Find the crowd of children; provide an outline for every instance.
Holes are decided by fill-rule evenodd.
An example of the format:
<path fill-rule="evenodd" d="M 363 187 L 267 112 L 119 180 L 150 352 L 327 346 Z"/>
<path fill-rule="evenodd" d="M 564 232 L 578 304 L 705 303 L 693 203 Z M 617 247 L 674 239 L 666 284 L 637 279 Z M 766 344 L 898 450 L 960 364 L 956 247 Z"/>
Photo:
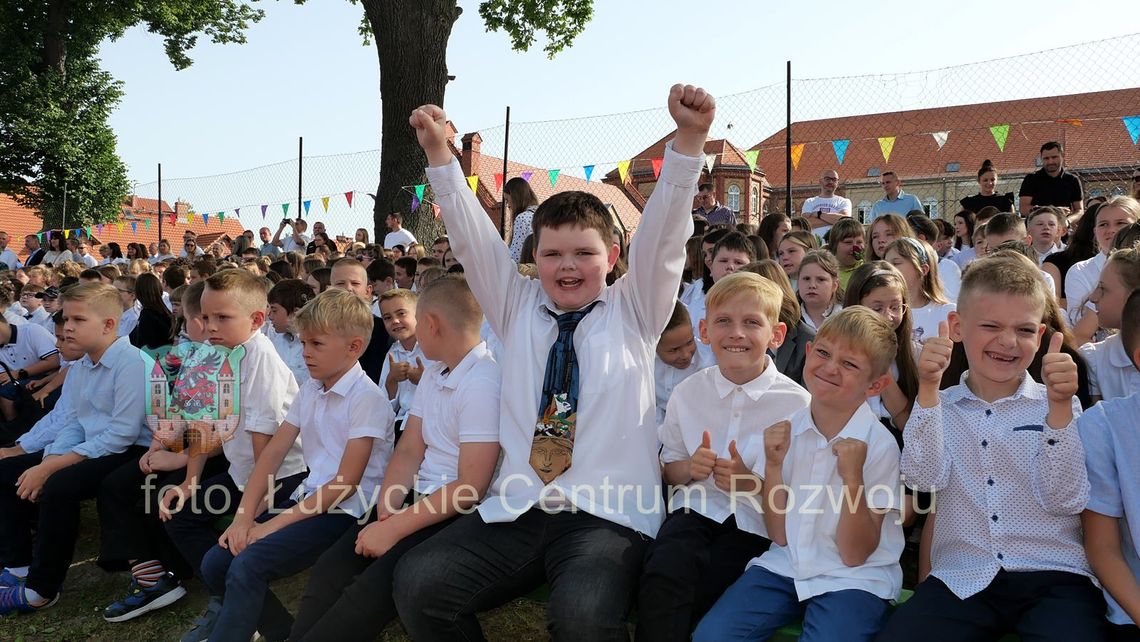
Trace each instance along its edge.
<path fill-rule="evenodd" d="M 414 640 L 484 639 L 477 615 L 547 584 L 547 630 L 557 640 L 627 640 L 634 609 L 637 640 L 766 640 L 783 626 L 802 620 L 802 640 L 996 640 L 1008 632 L 1033 640 L 1140 640 L 1140 564 L 1136 555 L 1140 483 L 1131 463 L 1140 446 L 1133 419 L 1140 410 L 1140 252 L 1133 234 L 1140 203 L 1118 196 L 1090 208 L 1074 230 L 1056 208 L 1037 208 L 1026 218 L 989 208 L 937 222 L 921 212 L 879 215 L 870 226 L 839 215 L 821 240 L 801 218 L 774 217 L 760 229 L 695 226 L 691 214 L 716 101 L 702 89 L 677 84 L 667 99 L 677 129 L 631 244 L 615 241 L 610 209 L 587 192 L 563 192 L 526 211 L 533 233 L 511 251 L 473 197 L 447 140 L 446 115 L 426 104 L 410 115 L 448 235 L 435 243 L 438 259 L 288 252 L 273 261 L 206 259 L 187 237 L 184 257 L 88 267 L 22 268 L 14 285 L 0 284 L 0 408 L 8 425 L 31 400 L 50 410 L 0 447 L 0 615 L 43 611 L 62 599 L 79 534 L 81 501 L 97 500 L 101 567 L 131 575 L 125 594 L 102 611 L 107 622 L 124 622 L 178 601 L 196 576 L 211 596 L 204 613 L 186 628 L 182 640 L 371 640 L 396 619 Z M 239 357 L 234 432 L 204 443 L 152 434 L 147 380 L 167 351 L 185 365 L 219 354 Z M 902 604 L 902 553 L 908 540 L 918 542 L 919 584 Z M 308 582 L 296 609 L 274 596 L 272 581 L 308 571 Z"/>

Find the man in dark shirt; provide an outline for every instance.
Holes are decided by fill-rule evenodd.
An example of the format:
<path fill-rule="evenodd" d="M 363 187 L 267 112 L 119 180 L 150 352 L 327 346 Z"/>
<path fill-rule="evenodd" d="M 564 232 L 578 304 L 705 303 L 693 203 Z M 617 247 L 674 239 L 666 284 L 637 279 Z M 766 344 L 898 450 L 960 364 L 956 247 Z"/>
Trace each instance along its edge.
<path fill-rule="evenodd" d="M 697 201 L 700 205 L 691 212 L 693 216 L 703 216 L 710 226 L 717 225 L 733 227 L 736 225 L 736 216 L 734 212 L 717 202 L 714 192 L 714 186 L 710 183 L 700 184 L 698 190 Z"/>
<path fill-rule="evenodd" d="M 1040 149 L 1042 169 L 1026 176 L 1021 185 L 1020 191 L 1019 208 L 1022 216 L 1027 216 L 1033 208 L 1044 206 L 1064 207 L 1069 209 L 1068 219 L 1070 224 L 1076 223 L 1083 212 L 1083 192 L 1080 180 L 1076 175 L 1066 172 L 1064 168 L 1064 153 L 1062 145 L 1054 140 L 1044 144 Z"/>

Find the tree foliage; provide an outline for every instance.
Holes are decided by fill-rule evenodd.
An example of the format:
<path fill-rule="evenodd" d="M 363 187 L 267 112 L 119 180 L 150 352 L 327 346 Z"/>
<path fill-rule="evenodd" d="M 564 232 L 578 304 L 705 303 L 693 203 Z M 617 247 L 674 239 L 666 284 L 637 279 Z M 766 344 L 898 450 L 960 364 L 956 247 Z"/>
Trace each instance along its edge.
<path fill-rule="evenodd" d="M 486 0 L 479 5 L 479 12 L 484 21 L 488 31 L 503 31 L 511 38 L 512 48 L 517 51 L 528 51 L 535 43 L 539 31 L 546 33 L 547 43 L 542 49 L 550 59 L 572 44 L 593 16 L 593 0 Z"/>
<path fill-rule="evenodd" d="M 40 212 L 48 227 L 61 224 L 66 186 L 68 226 L 118 219 L 122 200 L 129 190 L 125 168 L 115 150 L 116 139 L 106 120 L 122 96 L 122 86 L 100 68 L 96 55 L 102 41 L 120 38 L 129 28 L 140 25 L 163 38 L 168 60 L 179 70 L 191 65 L 189 54 L 201 34 L 218 43 L 242 43 L 247 26 L 261 19 L 263 12 L 240 0 L 10 0 L 0 4 L 0 116 L 0 189 Z"/>

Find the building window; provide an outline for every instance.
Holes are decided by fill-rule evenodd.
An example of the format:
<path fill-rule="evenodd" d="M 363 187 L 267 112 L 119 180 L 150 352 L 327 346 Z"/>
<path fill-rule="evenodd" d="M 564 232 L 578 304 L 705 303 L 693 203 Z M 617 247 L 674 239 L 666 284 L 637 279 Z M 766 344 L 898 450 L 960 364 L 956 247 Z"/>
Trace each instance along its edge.
<path fill-rule="evenodd" d="M 932 219 L 938 218 L 938 214 L 939 204 L 937 200 L 931 197 L 924 200 L 923 208 L 926 213 L 926 215 Z"/>
<path fill-rule="evenodd" d="M 738 213 L 740 210 L 740 205 L 741 191 L 738 185 L 730 185 L 727 192 L 727 207 L 732 211 Z"/>
<path fill-rule="evenodd" d="M 870 201 L 864 200 L 859 203 L 857 210 L 858 220 L 862 223 L 866 223 L 866 218 L 870 211 L 873 205 Z"/>
<path fill-rule="evenodd" d="M 880 167 L 870 167 L 867 171 L 867 177 L 875 177 L 880 176 Z"/>
<path fill-rule="evenodd" d="M 751 189 L 751 203 L 750 210 L 753 215 L 759 214 L 760 198 L 760 189 L 758 185 L 753 185 Z"/>
<path fill-rule="evenodd" d="M 951 162 L 946 165 L 946 173 L 955 173 L 960 171 L 960 162 Z"/>

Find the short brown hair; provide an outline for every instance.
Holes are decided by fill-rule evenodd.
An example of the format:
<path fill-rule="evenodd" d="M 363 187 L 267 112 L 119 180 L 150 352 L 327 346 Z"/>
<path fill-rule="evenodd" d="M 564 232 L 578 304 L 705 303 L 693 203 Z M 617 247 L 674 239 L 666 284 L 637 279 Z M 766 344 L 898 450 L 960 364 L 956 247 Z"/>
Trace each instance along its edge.
<path fill-rule="evenodd" d="M 959 312 L 968 307 L 973 295 L 981 292 L 1030 298 L 1040 310 L 1044 310 L 1046 303 L 1045 284 L 1039 269 L 1034 269 L 1028 261 L 1016 260 L 1012 257 L 984 257 L 971 263 L 962 279 L 958 303 Z"/>
<path fill-rule="evenodd" d="M 268 304 L 265 285 L 263 279 L 244 270 L 231 269 L 220 271 L 205 280 L 206 288 L 212 291 L 229 293 L 246 314 L 265 310 Z"/>
<path fill-rule="evenodd" d="M 830 316 L 820 327 L 816 334 L 816 341 L 839 341 L 847 347 L 862 352 L 871 362 L 872 370 L 871 377 L 875 378 L 887 373 L 895 359 L 898 348 L 898 341 L 895 330 L 884 319 L 869 308 L 856 304 Z"/>
<path fill-rule="evenodd" d="M 207 282 L 200 280 L 186 286 L 182 294 L 183 316 L 201 316 L 201 299 Z"/>
<path fill-rule="evenodd" d="M 282 307 L 287 313 L 291 314 L 315 298 L 315 294 L 311 286 L 299 279 L 283 279 L 274 285 L 267 294 L 267 300 L 269 304 L 276 304 Z"/>
<path fill-rule="evenodd" d="M 437 314 L 456 330 L 478 335 L 482 323 L 483 313 L 466 280 L 460 276 L 450 275 L 435 280 L 426 286 L 419 296 L 419 308 L 421 312 L 429 312 Z"/>
<path fill-rule="evenodd" d="M 63 291 L 60 297 L 61 303 L 73 302 L 84 303 L 96 313 L 105 318 L 114 318 L 117 324 L 123 312 L 123 306 L 117 290 L 109 284 L 88 282 L 86 283 L 79 283 Z"/>
<path fill-rule="evenodd" d="M 691 318 L 685 306 L 676 300 L 673 312 L 663 331 L 666 332 L 681 326 L 691 326 Z"/>
<path fill-rule="evenodd" d="M 532 223 L 533 227 L 534 244 L 537 248 L 542 228 L 558 228 L 569 225 L 577 226 L 586 229 L 596 230 L 608 248 L 614 225 L 611 213 L 598 197 L 583 191 L 568 191 L 555 194 L 542 203 L 535 212 Z"/>

